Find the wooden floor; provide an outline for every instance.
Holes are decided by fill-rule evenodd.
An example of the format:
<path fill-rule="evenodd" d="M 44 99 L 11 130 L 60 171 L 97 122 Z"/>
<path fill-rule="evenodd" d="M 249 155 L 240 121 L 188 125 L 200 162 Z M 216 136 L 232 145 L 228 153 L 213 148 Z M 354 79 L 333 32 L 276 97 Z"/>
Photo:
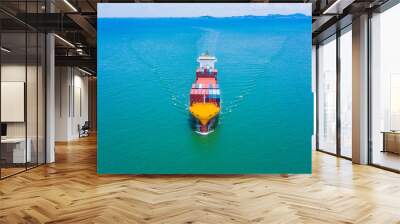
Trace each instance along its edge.
<path fill-rule="evenodd" d="M 96 138 L 90 137 L 80 141 L 57 145 L 56 155 L 57 163 L 40 167 L 0 181 L 0 223 L 175 223 L 342 223 L 400 223 L 400 175 L 372 167 L 353 165 L 348 161 L 317 152 L 313 156 L 313 175 L 253 175 L 219 176 L 100 176 L 96 175 Z"/>
<path fill-rule="evenodd" d="M 1 173 L 2 177 L 1 175 L 2 179 L 3 177 L 7 177 L 13 175 L 17 173 L 22 172 L 26 170 L 24 166 L 23 168 L 17 167 L 19 168 L 1 168 Z"/>

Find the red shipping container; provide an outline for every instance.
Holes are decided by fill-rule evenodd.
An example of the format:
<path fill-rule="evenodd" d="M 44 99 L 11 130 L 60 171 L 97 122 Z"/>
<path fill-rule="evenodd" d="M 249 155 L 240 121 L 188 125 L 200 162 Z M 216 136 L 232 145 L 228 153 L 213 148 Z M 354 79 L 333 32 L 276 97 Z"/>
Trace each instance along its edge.
<path fill-rule="evenodd" d="M 208 85 L 206 84 L 216 84 L 216 79 L 211 77 L 212 78 L 208 77 L 202 77 L 198 78 L 198 79 L 196 83 L 200 83 Z"/>

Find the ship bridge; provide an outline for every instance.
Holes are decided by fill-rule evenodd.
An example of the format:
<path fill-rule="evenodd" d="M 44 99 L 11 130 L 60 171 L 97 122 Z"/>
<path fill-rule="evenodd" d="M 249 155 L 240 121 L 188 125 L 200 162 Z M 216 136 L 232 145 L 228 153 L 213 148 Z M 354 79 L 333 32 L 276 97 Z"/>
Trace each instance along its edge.
<path fill-rule="evenodd" d="M 212 56 L 211 56 L 206 53 L 198 57 L 197 62 L 199 63 L 199 67 L 202 69 L 214 69 L 214 65 L 217 61 L 216 57 Z"/>

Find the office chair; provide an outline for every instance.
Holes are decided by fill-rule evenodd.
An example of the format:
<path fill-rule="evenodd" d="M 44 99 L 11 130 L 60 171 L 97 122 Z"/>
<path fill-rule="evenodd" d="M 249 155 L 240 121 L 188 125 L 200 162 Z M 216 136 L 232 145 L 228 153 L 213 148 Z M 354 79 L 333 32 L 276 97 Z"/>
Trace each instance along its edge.
<path fill-rule="evenodd" d="M 85 137 L 89 136 L 89 130 L 90 128 L 89 121 L 85 121 L 84 125 L 80 127 L 80 125 L 78 125 L 79 133 L 79 138 L 81 137 Z"/>

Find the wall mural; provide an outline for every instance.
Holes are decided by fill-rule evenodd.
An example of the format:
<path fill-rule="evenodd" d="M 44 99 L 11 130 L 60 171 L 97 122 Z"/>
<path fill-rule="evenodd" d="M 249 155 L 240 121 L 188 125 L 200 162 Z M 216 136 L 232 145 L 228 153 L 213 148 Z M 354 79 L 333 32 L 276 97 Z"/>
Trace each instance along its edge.
<path fill-rule="evenodd" d="M 311 4 L 225 3 L 211 4 L 181 3 L 159 4 L 155 3 L 133 4 L 103 3 L 98 6 L 98 173 L 103 174 L 253 174 L 276 173 L 311 173 L 311 141 L 313 125 L 313 96 L 311 88 Z"/>

